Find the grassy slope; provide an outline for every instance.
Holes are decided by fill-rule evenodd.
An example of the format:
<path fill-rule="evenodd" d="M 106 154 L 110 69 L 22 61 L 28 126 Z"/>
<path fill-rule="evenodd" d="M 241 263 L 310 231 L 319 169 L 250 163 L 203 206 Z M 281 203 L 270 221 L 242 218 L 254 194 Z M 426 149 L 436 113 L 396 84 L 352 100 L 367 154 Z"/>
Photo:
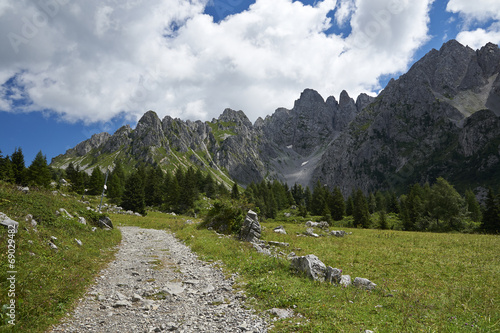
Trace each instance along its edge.
<path fill-rule="evenodd" d="M 90 225 L 82 225 L 74 219 L 65 219 L 54 214 L 57 209 L 64 208 L 71 214 L 86 212 L 86 206 L 70 196 L 65 197 L 48 192 L 31 190 L 29 194 L 23 194 L 13 186 L 0 182 L 0 211 L 20 223 L 19 232 L 15 237 L 16 243 L 16 311 L 15 326 L 4 325 L 8 319 L 5 308 L 0 309 L 1 319 L 0 332 L 43 332 L 52 324 L 57 323 L 59 319 L 72 309 L 77 299 L 81 297 L 86 287 L 94 282 L 94 277 L 101 268 L 114 257 L 115 246 L 121 241 L 121 235 L 118 230 L 107 231 L 99 230 L 92 232 Z M 8 294 L 7 272 L 11 269 L 7 266 L 7 230 L 0 227 L 0 290 L 0 302 L 2 306 L 10 301 Z M 33 214 L 38 224 L 36 233 L 23 219 L 29 213 Z M 60 250 L 54 251 L 47 245 L 52 236 L 57 237 L 55 243 Z M 83 242 L 82 248 L 76 243 L 75 237 Z"/>
<path fill-rule="evenodd" d="M 306 227 L 282 221 L 263 223 L 263 239 L 291 243 L 284 252 L 296 251 L 297 255 L 315 254 L 327 265 L 343 269 L 343 274 L 368 278 L 377 284 L 378 288 L 372 292 L 317 283 L 293 274 L 286 260 L 266 257 L 255 252 L 248 243 L 239 242 L 232 238 L 220 237 L 211 231 L 198 229 L 193 225 L 184 225 L 182 217 L 174 217 L 157 213 L 151 213 L 145 218 L 122 216 L 112 216 L 117 223 L 172 230 L 205 260 L 222 260 L 228 272 L 238 272 L 241 277 L 241 287 L 246 289 L 251 304 L 263 310 L 274 307 L 293 308 L 305 317 L 275 322 L 274 332 L 358 332 L 368 329 L 378 332 L 485 332 L 500 331 L 500 314 L 498 281 L 500 270 L 500 261 L 498 255 L 500 240 L 498 236 L 484 235 L 442 234 L 354 229 L 343 229 L 354 233 L 343 238 L 327 237 L 321 238 L 297 237 L 296 233 L 302 233 Z M 284 225 L 289 235 L 275 234 L 272 229 L 279 224 Z"/>

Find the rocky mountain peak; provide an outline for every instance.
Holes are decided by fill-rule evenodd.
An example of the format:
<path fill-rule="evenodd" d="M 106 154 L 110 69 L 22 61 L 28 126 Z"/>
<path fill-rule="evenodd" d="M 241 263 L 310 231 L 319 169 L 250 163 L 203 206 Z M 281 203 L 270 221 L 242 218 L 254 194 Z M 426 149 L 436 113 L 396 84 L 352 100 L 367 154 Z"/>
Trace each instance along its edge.
<path fill-rule="evenodd" d="M 347 92 L 348 91 L 343 90 L 340 95 L 339 99 L 339 103 L 340 107 L 347 107 L 350 105 L 351 105 L 355 104 L 353 99 L 351 98 Z"/>
<path fill-rule="evenodd" d="M 498 45 L 492 43 L 488 43 L 483 47 L 479 50 L 477 52 L 478 63 L 487 78 L 497 73 L 500 72 L 500 49 Z"/>
<path fill-rule="evenodd" d="M 253 126 L 249 119 L 248 118 L 242 110 L 237 111 L 233 110 L 227 107 L 219 117 L 218 119 L 219 121 L 228 122 L 233 122 L 239 125 L 244 125 L 250 128 Z"/>
<path fill-rule="evenodd" d="M 136 130 L 142 127 L 153 127 L 154 129 L 161 128 L 161 121 L 156 112 L 149 110 L 151 111 L 148 111 L 142 116 L 138 122 L 136 129 Z"/>
<path fill-rule="evenodd" d="M 152 111 L 147 111 L 143 116 L 138 122 L 136 128 L 132 134 L 133 138 L 132 149 L 133 154 L 137 154 L 139 156 L 146 156 L 148 151 L 153 148 L 162 147 L 164 140 L 164 133 L 162 129 L 162 123 L 156 112 Z"/>
<path fill-rule="evenodd" d="M 84 155 L 88 153 L 94 149 L 97 149 L 104 145 L 111 136 L 110 134 L 106 132 L 102 132 L 102 133 L 95 134 L 91 136 L 91 138 L 80 143 L 74 148 L 79 155 Z"/>
<path fill-rule="evenodd" d="M 363 110 L 365 107 L 372 103 L 375 99 L 375 97 L 370 96 L 364 93 L 361 93 L 357 98 L 355 103 L 358 110 L 359 111 Z"/>
<path fill-rule="evenodd" d="M 325 102 L 322 96 L 316 91 L 312 89 L 305 89 L 301 94 L 299 99 L 295 101 L 294 108 L 307 107 L 311 105 L 317 104 L 321 104 L 325 103 Z"/>

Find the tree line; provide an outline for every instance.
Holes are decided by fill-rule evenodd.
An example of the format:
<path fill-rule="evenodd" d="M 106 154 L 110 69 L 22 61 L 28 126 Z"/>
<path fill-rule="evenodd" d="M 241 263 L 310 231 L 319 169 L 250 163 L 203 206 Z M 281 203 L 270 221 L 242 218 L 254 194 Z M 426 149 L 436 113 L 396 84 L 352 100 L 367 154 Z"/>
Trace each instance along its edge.
<path fill-rule="evenodd" d="M 500 195 L 489 189 L 483 208 L 471 190 L 466 191 L 464 196 L 460 195 L 450 183 L 440 177 L 431 185 L 427 183 L 423 185 L 415 184 L 410 187 L 407 193 L 397 196 L 394 192 L 388 191 L 383 192 L 379 191 L 365 195 L 362 190 L 356 189 L 346 199 L 337 186 L 332 191 L 318 181 L 312 191 L 297 184 L 290 188 L 287 184 L 276 181 L 263 181 L 257 184 L 253 183 L 248 186 L 244 193 L 247 200 L 255 205 L 263 218 L 276 218 L 279 211 L 292 207 L 296 209 L 299 215 L 304 217 L 308 215 L 317 216 L 326 221 L 340 221 L 347 217 L 352 217 L 352 227 L 388 229 L 388 214 L 399 218 L 402 224 L 402 229 L 409 231 L 471 231 L 478 228 L 482 231 L 492 233 L 500 233 Z"/>
<path fill-rule="evenodd" d="M 202 195 L 208 198 L 229 198 L 231 193 L 222 182 L 217 182 L 210 173 L 204 175 L 201 170 L 190 167 L 186 170 L 180 168 L 173 172 L 165 172 L 157 165 L 150 166 L 140 165 L 134 171 L 127 175 L 121 163 L 117 161 L 112 171 L 106 176 L 99 167 L 95 167 L 90 174 L 81 170 L 79 166 L 69 163 L 65 170 L 51 168 L 47 163 L 46 157 L 40 151 L 28 168 L 25 167 L 24 156 L 21 148 L 16 148 L 12 156 L 3 157 L 0 150 L 0 180 L 24 186 L 35 186 L 43 188 L 50 188 L 53 181 L 60 185 L 63 178 L 69 190 L 80 195 L 101 195 L 106 179 L 106 196 L 110 202 L 119 205 L 124 209 L 146 214 L 146 207 L 150 207 L 180 214 L 194 212 L 196 202 Z"/>
<path fill-rule="evenodd" d="M 110 202 L 119 205 L 126 210 L 130 210 L 146 215 L 146 207 L 149 207 L 178 214 L 195 213 L 195 204 L 202 195 L 208 198 L 230 197 L 230 192 L 222 182 L 216 182 L 210 173 L 203 174 L 200 169 L 190 167 L 185 170 L 179 168 L 174 172 L 164 171 L 157 165 L 150 166 L 140 165 L 131 173 L 127 176 L 121 163 L 117 161 L 112 172 L 108 174 L 106 195 Z M 75 192 L 83 194 L 85 186 L 87 186 L 87 194 L 94 195 L 99 194 L 105 181 L 105 174 L 97 167 L 93 169 L 91 175 L 87 177 L 89 182 L 85 182 L 85 175 L 70 163 L 65 172 L 72 187 Z"/>
<path fill-rule="evenodd" d="M 21 186 L 37 186 L 45 188 L 49 188 L 50 185 L 53 179 L 53 170 L 48 166 L 46 156 L 39 151 L 29 167 L 25 167 L 24 155 L 21 148 L 16 148 L 12 155 L 4 157 L 0 150 L 0 179 L 4 181 L 17 184 Z"/>
<path fill-rule="evenodd" d="M 127 176 L 121 163 L 117 161 L 112 171 L 108 174 L 106 195 L 109 201 L 130 210 L 146 215 L 146 207 L 151 207 L 161 210 L 180 214 L 197 212 L 196 203 L 203 196 L 208 198 L 241 201 L 253 204 L 263 218 L 277 218 L 278 212 L 294 207 L 299 216 L 318 216 L 327 221 L 339 221 L 351 216 L 352 226 L 366 228 L 388 228 L 388 215 L 397 216 L 401 222 L 403 230 L 414 231 L 461 231 L 470 230 L 474 221 L 483 232 L 496 233 L 500 232 L 500 195 L 489 189 L 483 207 L 479 204 L 473 192 L 469 190 L 462 196 L 444 178 L 438 178 L 434 184 L 415 184 L 408 189 L 407 193 L 399 196 L 390 191 L 370 193 L 366 196 L 360 189 L 356 189 L 346 199 L 338 186 L 332 190 L 318 182 L 312 189 L 296 184 L 290 187 L 285 183 L 265 180 L 258 183 L 251 183 L 241 194 L 237 183 L 229 191 L 222 182 L 216 182 L 210 173 L 203 174 L 200 169 L 190 167 L 185 170 L 179 168 L 174 172 L 165 172 L 157 165 L 149 166 L 141 165 Z M 52 181 L 67 180 L 70 190 L 78 194 L 100 195 L 102 191 L 106 175 L 97 167 L 89 174 L 81 170 L 71 162 L 65 170 L 51 168 L 40 150 L 29 167 L 25 167 L 24 157 L 21 148 L 17 148 L 12 155 L 4 157 L 0 150 L 0 180 L 24 186 L 36 186 L 49 188 Z"/>

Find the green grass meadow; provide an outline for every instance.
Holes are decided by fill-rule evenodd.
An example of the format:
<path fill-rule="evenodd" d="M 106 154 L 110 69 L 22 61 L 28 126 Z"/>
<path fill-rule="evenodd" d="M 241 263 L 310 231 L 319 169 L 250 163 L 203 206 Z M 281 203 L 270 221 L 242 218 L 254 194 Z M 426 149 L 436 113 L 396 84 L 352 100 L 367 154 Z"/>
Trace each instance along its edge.
<path fill-rule="evenodd" d="M 264 240 L 290 243 L 289 247 L 280 248 L 284 255 L 278 258 L 265 256 L 256 252 L 249 243 L 238 241 L 234 236 L 222 236 L 210 230 L 200 228 L 198 223 L 188 225 L 185 220 L 202 221 L 189 217 L 150 212 L 145 217 L 111 214 L 114 227 L 127 225 L 166 230 L 173 233 L 204 260 L 216 262 L 228 275 L 238 273 L 237 289 L 245 290 L 247 296 L 246 305 L 260 311 L 276 308 L 289 308 L 294 310 L 296 317 L 282 320 L 272 320 L 271 332 L 363 332 L 368 329 L 377 332 L 500 332 L 500 239 L 498 235 L 427 233 L 386 230 L 337 228 L 353 234 L 340 238 L 334 237 L 319 229 L 315 229 L 321 238 L 304 237 L 305 219 L 294 223 L 294 218 L 262 222 Z M 8 239 L 6 228 L 0 236 L 0 332 L 45 332 L 73 309 L 88 287 L 94 283 L 96 275 L 113 257 L 122 236 L 118 229 L 92 231 L 92 226 L 79 224 L 75 218 L 69 219 L 56 215 L 55 211 L 62 207 L 74 215 L 85 216 L 87 205 L 78 201 L 80 197 L 33 190 L 25 195 L 14 186 L 0 182 L 0 211 L 20 223 L 19 233 L 15 235 L 16 247 L 15 260 L 16 280 L 15 289 L 16 311 L 15 326 L 8 325 L 9 284 Z M 299 255 L 314 254 L 327 265 L 342 269 L 344 274 L 366 278 L 377 284 L 377 288 L 370 291 L 315 282 L 293 272 L 286 257 L 292 251 Z M 38 221 L 37 232 L 23 220 L 29 212 Z M 279 225 L 286 227 L 287 235 L 274 233 L 272 229 Z M 47 245 L 52 236 L 56 237 L 57 252 Z M 99 203 L 99 197 L 88 197 L 94 207 Z M 83 246 L 78 245 L 74 238 L 82 240 Z"/>
<path fill-rule="evenodd" d="M 273 332 L 363 332 L 368 329 L 377 332 L 500 332 L 499 282 L 500 278 L 500 237 L 492 235 L 460 234 L 443 234 L 361 229 L 342 229 L 353 234 L 340 238 L 329 236 L 317 228 L 315 232 L 326 235 L 319 238 L 297 236 L 307 229 L 303 224 L 275 221 L 262 223 L 264 240 L 290 243 L 290 247 L 281 249 L 286 254 L 292 251 L 299 255 L 314 254 L 327 265 L 342 269 L 344 274 L 367 278 L 378 285 L 374 291 L 366 291 L 351 287 L 346 288 L 312 281 L 291 271 L 289 263 L 286 259 L 267 257 L 258 253 L 247 243 L 241 242 L 232 237 L 222 237 L 213 232 L 184 222 L 188 217 L 178 217 L 152 212 L 145 217 L 111 216 L 117 224 L 171 230 L 204 260 L 220 261 L 228 274 L 237 272 L 240 276 L 239 287 L 247 291 L 247 303 L 262 311 L 275 307 L 292 309 L 301 316 L 274 322 Z M 273 228 L 282 224 L 287 231 L 287 235 L 274 233 Z"/>
<path fill-rule="evenodd" d="M 0 183 L 0 210 L 19 223 L 19 229 L 15 237 L 15 280 L 14 297 L 9 296 L 11 288 L 7 278 L 11 276 L 8 272 L 13 270 L 9 265 L 7 252 L 8 246 L 7 228 L 0 227 L 0 304 L 0 332 L 44 332 L 53 324 L 58 323 L 60 319 L 73 309 L 78 298 L 82 297 L 87 287 L 94 283 L 96 274 L 114 257 L 116 245 L 120 243 L 121 235 L 117 229 L 106 231 L 99 229 L 92 233 L 92 226 L 79 224 L 75 218 L 69 219 L 55 215 L 56 210 L 63 207 L 71 214 L 84 213 L 86 205 L 77 201 L 75 197 L 55 195 L 48 191 L 31 191 L 27 194 L 18 191 L 15 186 Z M 10 310 L 5 307 L 10 304 L 11 298 L 16 301 L 14 325 L 8 325 Z M 36 230 L 23 220 L 28 213 L 32 214 L 38 223 Z M 57 245 L 58 250 L 51 249 L 48 244 L 52 237 L 57 237 L 53 242 Z M 80 240 L 84 246 L 78 246 L 75 238 Z"/>

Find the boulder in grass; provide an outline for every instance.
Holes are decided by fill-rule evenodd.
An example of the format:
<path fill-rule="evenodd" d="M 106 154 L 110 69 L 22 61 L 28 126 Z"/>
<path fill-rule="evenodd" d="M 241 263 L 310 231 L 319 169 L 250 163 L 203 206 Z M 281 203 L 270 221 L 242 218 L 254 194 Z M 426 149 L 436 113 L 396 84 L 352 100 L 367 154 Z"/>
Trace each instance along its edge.
<path fill-rule="evenodd" d="M 347 287 L 351 285 L 352 284 L 352 280 L 350 275 L 342 275 L 341 277 L 340 284 L 345 287 Z"/>
<path fill-rule="evenodd" d="M 19 226 L 19 222 L 17 222 L 12 219 L 3 213 L 0 213 L 0 225 L 2 225 L 8 229 L 13 229 L 17 234 L 17 229 Z"/>
<path fill-rule="evenodd" d="M 103 229 L 113 229 L 113 225 L 111 220 L 109 217 L 105 216 L 104 216 L 100 218 L 99 217 L 98 223 L 98 227 L 102 228 Z"/>
<path fill-rule="evenodd" d="M 326 281 L 328 282 L 337 284 L 340 283 L 342 275 L 342 271 L 341 269 L 333 268 L 330 266 L 327 267 L 326 277 Z"/>
<path fill-rule="evenodd" d="M 354 280 L 353 285 L 359 288 L 370 290 L 374 289 L 376 286 L 376 284 L 367 279 L 363 278 L 356 277 Z"/>
<path fill-rule="evenodd" d="M 280 226 L 277 227 L 272 230 L 276 233 L 287 234 L 285 229 L 284 227 L 280 225 Z"/>
<path fill-rule="evenodd" d="M 346 235 L 346 232 L 342 230 L 334 230 L 330 232 L 330 235 L 338 237 L 342 237 Z"/>
<path fill-rule="evenodd" d="M 296 269 L 297 271 L 305 273 L 308 277 L 315 281 L 325 282 L 325 280 L 327 269 L 324 263 L 320 261 L 317 256 L 311 254 L 311 255 L 302 256 L 296 257 L 291 258 L 291 264 L 292 268 Z"/>
<path fill-rule="evenodd" d="M 10 218 L 5 214 L 0 212 L 0 225 L 1 225 L 9 229 L 13 229 L 17 234 L 19 224 L 18 222 L 13 220 Z"/>

